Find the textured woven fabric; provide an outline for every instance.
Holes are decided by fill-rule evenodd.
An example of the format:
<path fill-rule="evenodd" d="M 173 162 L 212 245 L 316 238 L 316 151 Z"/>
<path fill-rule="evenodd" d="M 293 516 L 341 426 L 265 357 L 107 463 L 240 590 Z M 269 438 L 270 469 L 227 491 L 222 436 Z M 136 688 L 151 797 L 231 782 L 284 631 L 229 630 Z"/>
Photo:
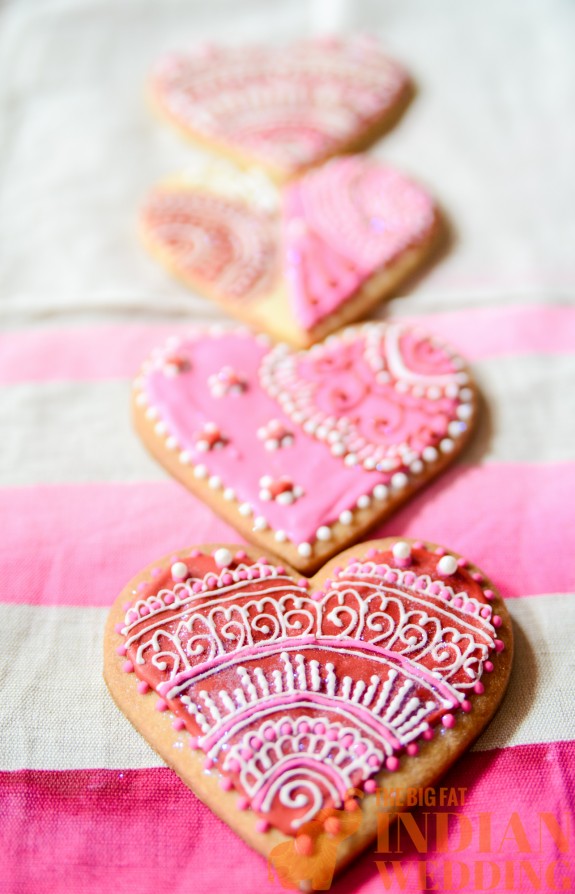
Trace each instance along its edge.
<path fill-rule="evenodd" d="M 509 692 L 496 719 L 441 783 L 447 789 L 464 789 L 463 804 L 414 813 L 426 846 L 419 852 L 407 829 L 369 849 L 333 886 L 336 892 L 459 890 L 553 891 L 575 883 L 573 826 L 575 758 L 573 506 L 575 502 L 575 261 L 575 217 L 568 188 L 575 148 L 573 33 L 575 8 L 566 0 L 543 3 L 489 0 L 480 4 L 419 0 L 311 4 L 304 2 L 149 0 L 11 0 L 0 12 L 0 113 L 3 137 L 0 158 L 0 670 L 0 890 L 1 894 L 122 892 L 190 894 L 281 890 L 266 866 L 171 773 L 114 707 L 101 677 L 102 630 L 107 608 L 130 577 L 153 558 L 194 542 L 237 539 L 232 529 L 169 478 L 149 459 L 129 426 L 130 379 L 151 347 L 190 322 L 222 318 L 218 309 L 171 281 L 138 245 L 135 222 L 139 205 L 155 180 L 184 168 L 193 150 L 151 115 L 144 100 L 145 73 L 161 51 L 195 39 L 287 41 L 326 23 L 375 32 L 414 75 L 418 92 L 400 123 L 373 151 L 430 186 L 451 222 L 452 242 L 442 258 L 379 315 L 414 320 L 455 344 L 470 360 L 486 401 L 480 431 L 461 461 L 376 531 L 442 541 L 484 567 L 508 598 L 518 646 Z M 437 840 L 437 814 L 453 811 L 448 845 Z"/>

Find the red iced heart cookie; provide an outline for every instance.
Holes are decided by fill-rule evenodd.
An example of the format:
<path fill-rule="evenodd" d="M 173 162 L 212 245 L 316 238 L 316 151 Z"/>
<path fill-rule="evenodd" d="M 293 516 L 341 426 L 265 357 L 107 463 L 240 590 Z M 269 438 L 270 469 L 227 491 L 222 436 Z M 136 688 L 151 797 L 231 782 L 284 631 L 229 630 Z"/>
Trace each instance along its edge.
<path fill-rule="evenodd" d="M 243 174 L 224 164 L 200 165 L 186 177 L 156 188 L 142 215 L 142 236 L 153 254 L 182 280 L 223 305 L 228 312 L 299 347 L 308 345 L 368 311 L 421 263 L 433 247 L 440 228 L 434 204 L 426 192 L 400 173 L 363 155 L 335 159 L 287 186 L 281 194 L 258 173 Z"/>
<path fill-rule="evenodd" d="M 185 52 L 168 54 L 157 66 L 152 81 L 153 99 L 158 110 L 189 137 L 244 163 L 258 163 L 277 179 L 286 179 L 335 154 L 362 147 L 379 135 L 399 114 L 408 96 L 408 80 L 402 69 L 383 54 L 376 42 L 368 38 L 356 36 L 348 38 L 299 42 L 290 47 L 252 46 L 236 47 L 198 46 Z"/>
<path fill-rule="evenodd" d="M 468 438 L 476 418 L 476 394 L 463 361 L 435 338 L 397 324 L 371 323 L 348 329 L 306 352 L 292 352 L 283 344 L 270 349 L 266 337 L 256 337 L 245 330 L 194 331 L 156 351 L 135 383 L 134 410 L 137 430 L 152 453 L 173 474 L 248 537 L 301 569 L 312 570 L 381 520 L 454 459 Z"/>
<path fill-rule="evenodd" d="M 286 839 L 309 847 L 304 837 L 337 834 L 335 812 L 359 807 L 353 795 L 361 798 L 361 817 L 336 855 L 340 867 L 374 837 L 379 812 L 374 794 L 378 786 L 399 789 L 432 785 L 490 720 L 505 690 L 512 659 L 512 631 L 507 611 L 491 583 L 469 562 L 432 545 L 391 538 L 360 545 L 332 560 L 310 581 L 292 569 L 233 546 L 212 546 L 180 552 L 151 566 L 129 583 L 111 610 L 105 640 L 105 677 L 114 699 L 130 720 L 181 778 L 252 846 L 265 854 Z"/>

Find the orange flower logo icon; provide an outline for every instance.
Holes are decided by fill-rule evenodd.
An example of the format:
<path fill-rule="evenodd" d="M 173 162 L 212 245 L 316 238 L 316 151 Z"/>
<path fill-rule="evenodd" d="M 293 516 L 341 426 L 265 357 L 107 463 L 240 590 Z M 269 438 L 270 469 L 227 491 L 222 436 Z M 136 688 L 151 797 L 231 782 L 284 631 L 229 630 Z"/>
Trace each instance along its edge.
<path fill-rule="evenodd" d="M 361 810 L 357 801 L 351 798 L 345 804 L 345 810 L 337 810 L 326 808 L 320 811 L 314 819 L 302 825 L 295 838 L 276 845 L 270 852 L 268 858 L 268 870 L 270 882 L 274 880 L 274 870 L 283 889 L 302 891 L 326 891 L 331 887 L 336 863 L 338 847 L 341 842 L 350 837 L 359 829 L 362 819 Z"/>

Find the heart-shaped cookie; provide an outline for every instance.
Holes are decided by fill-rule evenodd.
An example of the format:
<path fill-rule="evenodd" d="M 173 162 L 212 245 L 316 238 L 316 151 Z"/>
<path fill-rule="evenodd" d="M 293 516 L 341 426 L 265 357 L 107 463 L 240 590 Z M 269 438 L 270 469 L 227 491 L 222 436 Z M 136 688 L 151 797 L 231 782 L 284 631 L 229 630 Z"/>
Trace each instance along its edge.
<path fill-rule="evenodd" d="M 468 438 L 476 417 L 476 394 L 463 360 L 433 337 L 400 324 L 370 323 L 343 331 L 307 352 L 293 352 L 283 344 L 270 348 L 268 339 L 241 329 L 194 330 L 184 337 L 173 339 L 152 354 L 135 383 L 133 406 L 136 428 L 147 447 L 163 466 L 245 535 L 304 571 L 314 570 L 328 558 L 363 535 L 452 461 Z"/>
<path fill-rule="evenodd" d="M 259 164 L 278 180 L 289 178 L 335 154 L 361 148 L 373 140 L 397 118 L 409 95 L 408 78 L 400 66 L 385 56 L 375 41 L 365 37 L 353 36 L 346 39 L 300 41 L 289 47 L 255 46 L 228 47 L 201 45 L 183 52 L 167 54 L 157 65 L 152 80 L 152 98 L 157 110 L 187 136 L 242 163 Z"/>
<path fill-rule="evenodd" d="M 504 693 L 512 660 L 512 630 L 506 608 L 490 581 L 468 561 L 432 544 L 390 538 L 363 544 L 333 559 L 312 580 L 249 549 L 218 545 L 181 551 L 150 566 L 127 585 L 110 612 L 105 639 L 105 679 L 118 706 L 163 758 L 207 805 L 255 848 L 285 870 L 285 851 L 295 846 L 293 871 L 305 872 L 295 854 L 309 857 L 309 874 L 300 876 L 302 882 L 327 869 L 312 860 L 330 837 L 342 842 L 330 868 L 343 866 L 374 837 L 378 823 L 390 820 L 377 796 L 379 787 L 398 791 L 432 785 L 488 723 Z"/>
<path fill-rule="evenodd" d="M 363 155 L 334 159 L 279 191 L 261 173 L 242 173 L 229 164 L 200 162 L 185 175 L 155 188 L 140 218 L 143 240 L 153 255 L 181 280 L 221 304 L 230 314 L 297 346 L 307 346 L 362 315 L 390 293 L 430 254 L 440 231 L 438 215 L 429 195 L 404 175 Z"/>

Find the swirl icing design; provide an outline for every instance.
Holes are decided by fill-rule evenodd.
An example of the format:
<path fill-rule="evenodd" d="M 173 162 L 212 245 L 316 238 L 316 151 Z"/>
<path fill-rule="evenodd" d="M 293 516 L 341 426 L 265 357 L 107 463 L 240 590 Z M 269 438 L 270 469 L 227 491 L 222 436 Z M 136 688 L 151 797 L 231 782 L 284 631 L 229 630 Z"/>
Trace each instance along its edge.
<path fill-rule="evenodd" d="M 156 351 L 136 382 L 136 401 L 153 425 L 154 437 L 159 439 L 216 492 L 236 505 L 242 515 L 252 518 L 254 530 L 274 529 L 278 543 L 290 539 L 304 555 L 310 555 L 317 540 L 330 540 L 332 524 L 350 524 L 356 512 L 381 507 L 456 450 L 457 440 L 466 435 L 475 413 L 474 395 L 462 359 L 434 338 L 399 324 L 371 323 L 344 330 L 308 352 L 293 352 L 281 345 L 270 349 L 266 339 L 242 330 L 194 331 Z M 213 442 L 206 443 L 205 431 L 218 433 Z"/>
<path fill-rule="evenodd" d="M 362 156 L 336 159 L 288 186 L 284 198 L 284 220 L 286 252 L 286 273 L 290 287 L 291 306 L 298 321 L 305 329 L 310 329 L 326 316 L 332 313 L 377 271 L 397 259 L 400 254 L 430 236 L 436 217 L 433 202 L 425 191 L 396 171 Z"/>
<path fill-rule="evenodd" d="M 238 790 L 241 807 L 251 806 L 265 822 L 293 835 L 324 806 L 341 806 L 350 789 L 370 786 L 369 779 L 384 768 L 397 770 L 401 753 L 417 754 L 417 740 L 432 738 L 434 725 L 454 726 L 458 710 L 471 711 L 471 695 L 483 693 L 482 673 L 493 670 L 490 654 L 504 648 L 495 631 L 500 622 L 488 601 L 493 596 L 462 566 L 445 579 L 437 555 L 420 545 L 411 549 L 407 565 L 389 551 L 370 550 L 365 558 L 352 558 L 314 593 L 305 580 L 295 581 L 282 566 L 229 553 L 225 567 L 219 567 L 212 556 L 198 552 L 177 564 L 187 566 L 187 577 L 174 584 L 169 568 L 149 584 L 140 584 L 139 595 L 126 610 L 120 652 L 130 659 L 126 667 L 160 695 L 159 709 L 174 712 L 176 729 L 184 726 L 192 736 L 191 745 L 205 754 L 205 771 L 221 774 L 223 788 Z"/>
<path fill-rule="evenodd" d="M 385 56 L 374 41 L 360 37 L 302 42 L 284 49 L 266 46 L 235 47 L 199 46 L 184 52 L 169 54 L 157 64 L 153 79 L 153 90 L 158 103 L 178 125 L 193 136 L 197 134 L 221 143 L 290 174 L 316 163 L 350 143 L 356 141 L 397 104 L 405 91 L 407 79 L 400 67 Z"/>
<path fill-rule="evenodd" d="M 277 220 L 266 212 L 237 201 L 231 201 L 225 197 L 195 190 L 170 187 L 159 187 L 150 198 L 143 213 L 143 224 L 148 240 L 159 248 L 171 267 L 175 268 L 184 278 L 191 278 L 209 290 L 214 289 L 220 294 L 230 299 L 249 300 L 266 295 L 273 286 L 278 274 L 278 253 Z"/>

